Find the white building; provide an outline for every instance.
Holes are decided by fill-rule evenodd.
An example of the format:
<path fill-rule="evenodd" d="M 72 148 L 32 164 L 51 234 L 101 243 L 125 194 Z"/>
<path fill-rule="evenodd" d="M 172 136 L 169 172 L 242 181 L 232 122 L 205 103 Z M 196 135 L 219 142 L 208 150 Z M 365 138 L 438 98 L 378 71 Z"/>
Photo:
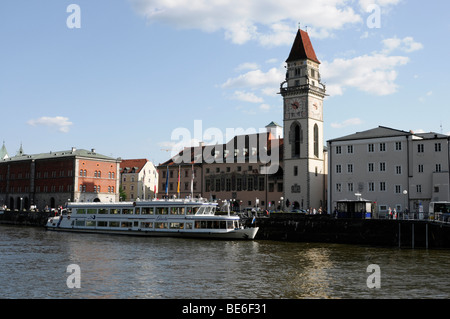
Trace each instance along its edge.
<path fill-rule="evenodd" d="M 340 200 L 355 200 L 358 193 L 365 199 L 376 203 L 377 211 L 382 214 L 390 209 L 400 211 L 418 212 L 422 210 L 427 213 L 429 201 L 450 201 L 449 186 L 449 170 L 450 166 L 449 153 L 449 136 L 435 133 L 414 133 L 380 126 L 380 127 L 346 136 L 328 141 L 329 166 L 328 173 L 328 212 L 333 211 L 336 206 L 336 202 Z"/>

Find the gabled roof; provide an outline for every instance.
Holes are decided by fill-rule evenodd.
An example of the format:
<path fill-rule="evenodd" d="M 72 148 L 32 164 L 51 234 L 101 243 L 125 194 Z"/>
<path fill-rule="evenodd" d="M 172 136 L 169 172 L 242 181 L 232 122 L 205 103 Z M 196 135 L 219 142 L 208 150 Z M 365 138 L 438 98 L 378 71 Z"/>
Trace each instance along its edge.
<path fill-rule="evenodd" d="M 401 136 L 408 136 L 413 135 L 413 133 L 405 131 L 390 128 L 381 126 L 379 127 L 361 132 L 357 132 L 353 134 L 334 139 L 328 141 L 331 142 L 353 140 L 381 138 Z"/>
<path fill-rule="evenodd" d="M 148 161 L 147 159 L 130 159 L 128 160 L 122 160 L 121 164 L 120 165 L 120 169 L 121 173 L 139 173 Z"/>
<path fill-rule="evenodd" d="M 304 31 L 299 29 L 296 36 L 288 58 L 285 62 L 290 62 L 292 61 L 308 59 L 321 64 L 316 55 L 309 37 L 308 33 Z"/>

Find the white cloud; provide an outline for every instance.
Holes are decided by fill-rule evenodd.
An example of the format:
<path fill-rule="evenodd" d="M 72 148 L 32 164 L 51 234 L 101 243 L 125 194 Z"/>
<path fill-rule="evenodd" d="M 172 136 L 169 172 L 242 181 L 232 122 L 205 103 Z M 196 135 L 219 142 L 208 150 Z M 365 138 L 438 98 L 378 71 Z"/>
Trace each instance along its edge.
<path fill-rule="evenodd" d="M 222 84 L 222 88 L 234 88 L 251 87 L 251 88 L 267 86 L 278 86 L 283 80 L 285 76 L 281 70 L 277 68 L 271 68 L 270 70 L 264 73 L 263 71 L 259 70 L 253 70 L 234 78 L 229 78 L 226 82 Z"/>
<path fill-rule="evenodd" d="M 255 103 L 259 103 L 263 102 L 263 99 L 259 97 L 257 97 L 254 93 L 241 91 L 235 91 L 232 97 L 232 99 L 233 99 L 246 102 Z"/>
<path fill-rule="evenodd" d="M 256 63 L 246 62 L 239 65 L 239 66 L 235 68 L 235 71 L 240 72 L 240 71 L 249 70 L 254 70 L 259 68 L 259 65 Z"/>
<path fill-rule="evenodd" d="M 400 39 L 395 37 L 393 38 L 389 38 L 382 41 L 384 48 L 383 52 L 387 54 L 390 53 L 395 50 L 399 50 L 404 52 L 409 53 L 423 49 L 423 45 L 421 43 L 417 42 L 411 37 L 406 37 L 402 39 Z"/>
<path fill-rule="evenodd" d="M 311 26 L 311 36 L 324 37 L 329 36 L 333 31 L 341 29 L 346 26 L 364 22 L 362 17 L 352 7 L 354 1 L 342 0 L 260 0 L 256 1 L 224 0 L 130 0 L 132 6 L 137 13 L 142 15 L 151 23 L 155 22 L 167 24 L 178 28 L 189 29 L 197 29 L 206 32 L 223 31 L 227 39 L 237 44 L 242 44 L 252 40 L 264 45 L 271 46 L 292 43 L 292 34 L 296 29 L 299 21 L 305 26 Z"/>
<path fill-rule="evenodd" d="M 65 133 L 69 132 L 70 126 L 74 124 L 73 123 L 69 121 L 69 118 L 60 116 L 52 117 L 48 117 L 44 116 L 37 119 L 31 119 L 26 123 L 32 126 L 48 126 L 52 128 L 56 128 L 59 131 Z"/>
<path fill-rule="evenodd" d="M 326 79 L 327 87 L 327 91 L 331 96 L 336 95 L 342 95 L 346 88 L 354 88 L 375 95 L 387 95 L 395 93 L 399 87 L 395 82 L 398 74 L 396 68 L 409 63 L 409 58 L 402 56 L 388 56 L 384 54 L 375 54 L 371 55 L 365 55 L 349 59 L 344 59 L 340 58 L 336 59 L 331 62 L 324 61 L 322 64 L 322 78 Z"/>
<path fill-rule="evenodd" d="M 338 129 L 343 128 L 350 126 L 355 126 L 360 125 L 364 122 L 361 119 L 357 118 L 350 118 L 352 119 L 348 119 L 340 123 L 331 123 L 331 127 L 334 128 Z"/>

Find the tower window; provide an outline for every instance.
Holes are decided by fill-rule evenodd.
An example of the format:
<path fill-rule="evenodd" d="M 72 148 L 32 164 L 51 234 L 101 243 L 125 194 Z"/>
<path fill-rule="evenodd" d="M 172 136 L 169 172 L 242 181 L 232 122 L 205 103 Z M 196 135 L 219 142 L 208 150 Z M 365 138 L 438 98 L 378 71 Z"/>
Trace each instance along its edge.
<path fill-rule="evenodd" d="M 314 155 L 315 157 L 319 157 L 319 133 L 318 126 L 316 123 L 314 126 Z"/>
<path fill-rule="evenodd" d="M 291 127 L 290 136 L 290 141 L 292 148 L 292 157 L 300 157 L 300 153 L 301 135 L 301 126 L 297 123 L 293 123 Z"/>

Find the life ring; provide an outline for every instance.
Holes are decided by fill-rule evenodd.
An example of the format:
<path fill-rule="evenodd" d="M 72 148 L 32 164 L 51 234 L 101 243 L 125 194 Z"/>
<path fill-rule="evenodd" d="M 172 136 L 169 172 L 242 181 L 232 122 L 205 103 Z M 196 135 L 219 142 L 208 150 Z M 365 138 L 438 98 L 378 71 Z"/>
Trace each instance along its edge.
<path fill-rule="evenodd" d="M 53 223 L 53 219 L 50 219 L 50 223 Z"/>

